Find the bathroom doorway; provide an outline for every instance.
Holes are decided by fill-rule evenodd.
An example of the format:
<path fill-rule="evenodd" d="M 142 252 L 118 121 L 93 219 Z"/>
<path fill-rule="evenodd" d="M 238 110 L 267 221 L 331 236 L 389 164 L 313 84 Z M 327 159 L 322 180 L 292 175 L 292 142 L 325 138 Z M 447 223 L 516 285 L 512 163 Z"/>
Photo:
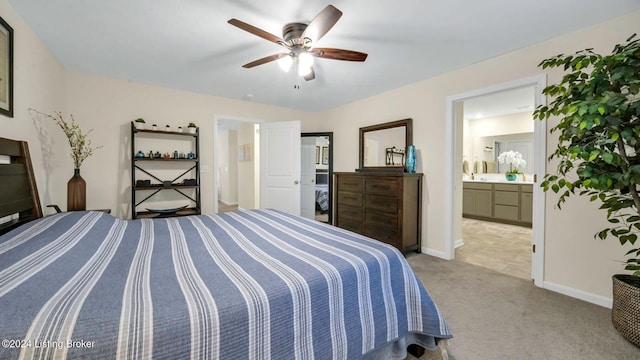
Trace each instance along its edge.
<path fill-rule="evenodd" d="M 462 232 L 462 219 L 463 207 L 469 207 L 470 201 L 464 201 L 463 194 L 463 158 L 464 150 L 463 135 L 465 111 L 464 106 L 466 101 L 493 94 L 505 93 L 510 91 L 529 87 L 533 87 L 533 108 L 525 111 L 532 112 L 536 106 L 546 103 L 546 99 L 542 94 L 542 90 L 546 85 L 546 75 L 539 75 L 447 97 L 447 167 L 446 171 L 447 177 L 452 180 L 445 183 L 447 197 L 445 215 L 448 229 L 446 235 L 445 258 L 452 259 L 456 256 L 456 248 L 465 244 Z M 534 147 L 533 151 L 534 159 L 533 173 L 530 174 L 531 190 L 523 195 L 519 193 L 513 196 L 517 201 L 521 201 L 522 196 L 532 203 L 531 210 L 531 242 L 527 245 L 528 255 L 531 259 L 530 277 L 537 286 L 542 286 L 543 277 L 544 247 L 544 194 L 536 183 L 536 176 L 541 177 L 545 170 L 546 130 L 546 121 L 532 121 L 534 128 L 533 141 Z M 495 213 L 496 205 L 488 193 L 496 188 L 490 188 L 482 181 L 489 182 L 494 177 L 500 177 L 504 178 L 505 174 L 497 174 L 493 175 L 482 173 L 479 179 L 472 179 L 478 181 L 478 186 L 471 187 L 484 191 L 485 202 L 489 204 L 484 210 L 484 215 L 492 217 Z M 504 214 L 503 203 L 498 203 L 499 212 Z M 495 159 L 495 154 L 487 154 L 485 159 Z M 504 191 L 503 186 L 497 186 L 497 190 Z M 483 152 L 474 156 L 485 156 Z M 474 163 L 468 165 L 473 168 Z M 481 150 L 494 150 L 482 148 Z M 511 190 L 509 185 L 506 190 Z M 476 161 L 472 158 L 467 160 Z"/>

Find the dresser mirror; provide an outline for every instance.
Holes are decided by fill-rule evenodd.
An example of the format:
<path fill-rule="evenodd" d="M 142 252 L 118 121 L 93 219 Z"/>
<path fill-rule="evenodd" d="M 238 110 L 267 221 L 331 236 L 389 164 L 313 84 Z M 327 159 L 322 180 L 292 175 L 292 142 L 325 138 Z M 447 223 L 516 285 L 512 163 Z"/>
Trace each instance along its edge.
<path fill-rule="evenodd" d="M 360 128 L 359 135 L 359 169 L 356 171 L 393 171 L 402 172 L 404 169 L 404 165 L 406 157 L 407 146 L 413 143 L 412 134 L 412 118 L 400 120 Z"/>

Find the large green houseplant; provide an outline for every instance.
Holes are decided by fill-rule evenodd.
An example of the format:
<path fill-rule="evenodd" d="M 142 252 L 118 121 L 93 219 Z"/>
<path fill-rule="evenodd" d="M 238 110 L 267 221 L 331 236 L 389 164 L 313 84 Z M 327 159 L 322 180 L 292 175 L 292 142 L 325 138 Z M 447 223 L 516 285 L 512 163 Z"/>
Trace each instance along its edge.
<path fill-rule="evenodd" d="M 550 190 L 560 194 L 557 205 L 561 207 L 568 197 L 576 194 L 588 196 L 591 201 L 599 202 L 601 209 L 605 210 L 609 226 L 597 232 L 594 236 L 601 239 L 616 238 L 623 245 L 628 244 L 635 245 L 640 229 L 640 39 L 635 39 L 635 33 L 623 44 L 617 44 L 610 55 L 599 55 L 589 48 L 570 55 L 561 54 L 544 60 L 538 65 L 543 68 L 562 68 L 565 72 L 560 82 L 546 87 L 542 92 L 553 99 L 547 106 L 539 106 L 534 112 L 535 119 L 559 118 L 559 123 L 551 128 L 551 133 L 557 133 L 559 142 L 555 151 L 550 155 L 549 160 L 555 159 L 559 161 L 556 174 L 547 174 L 541 184 L 545 192 Z M 614 276 L 614 296 L 613 317 L 616 328 L 636 346 L 640 346 L 640 248 L 635 247 L 626 252 L 627 259 L 623 267 L 633 273 Z M 637 292 L 631 296 L 638 306 L 627 311 L 630 318 L 621 320 L 625 325 L 616 323 L 617 310 L 622 304 L 616 291 L 617 281 Z M 630 337 L 623 331 L 632 331 Z M 620 330 L 627 325 L 632 329 Z"/>

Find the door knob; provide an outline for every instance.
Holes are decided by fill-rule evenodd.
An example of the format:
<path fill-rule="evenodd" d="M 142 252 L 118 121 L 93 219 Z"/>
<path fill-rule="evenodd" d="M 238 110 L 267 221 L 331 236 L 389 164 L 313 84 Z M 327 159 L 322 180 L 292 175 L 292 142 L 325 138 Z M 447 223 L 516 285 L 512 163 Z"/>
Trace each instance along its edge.
<path fill-rule="evenodd" d="M 296 180 L 294 182 L 295 185 L 299 184 L 299 182 L 300 181 Z"/>

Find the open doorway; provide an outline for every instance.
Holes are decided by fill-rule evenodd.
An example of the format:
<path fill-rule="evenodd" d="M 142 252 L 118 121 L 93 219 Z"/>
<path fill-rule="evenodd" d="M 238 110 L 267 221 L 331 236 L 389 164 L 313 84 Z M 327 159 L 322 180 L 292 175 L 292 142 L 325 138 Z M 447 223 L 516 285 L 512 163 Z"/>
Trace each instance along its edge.
<path fill-rule="evenodd" d="M 332 205 L 331 201 L 332 197 L 333 161 L 333 132 L 318 132 L 316 133 L 302 133 L 302 153 L 301 206 L 301 215 L 308 218 L 312 218 L 319 221 L 332 224 Z"/>
<path fill-rule="evenodd" d="M 534 123 L 532 115 L 535 102 L 535 86 L 526 86 L 462 100 L 462 193 L 461 245 L 456 247 L 455 257 L 462 261 L 526 280 L 531 280 L 532 216 L 533 169 L 534 159 L 533 147 L 534 137 Z M 507 154 L 515 154 L 518 158 L 516 166 L 520 174 L 507 180 L 504 172 L 513 170 L 513 164 L 503 160 Z"/>
<path fill-rule="evenodd" d="M 447 123 L 446 150 L 447 162 L 445 188 L 446 199 L 445 207 L 446 234 L 445 238 L 446 246 L 442 258 L 453 259 L 456 255 L 455 247 L 463 244 L 462 227 L 462 215 L 464 207 L 469 207 L 472 201 L 464 201 L 463 190 L 463 176 L 465 168 L 463 161 L 464 145 L 463 141 L 464 115 L 464 102 L 477 97 L 530 87 L 534 87 L 534 107 L 546 103 L 546 99 L 542 94 L 542 90 L 546 85 L 546 75 L 539 75 L 472 91 L 470 92 L 447 97 Z M 521 191 L 514 195 L 509 195 L 510 199 L 504 200 L 504 194 L 499 194 L 500 201 L 497 208 L 503 215 L 505 210 L 501 205 L 508 205 L 509 201 L 516 201 L 520 202 L 523 196 L 534 204 L 531 208 L 532 238 L 529 251 L 531 262 L 530 276 L 537 286 L 542 286 L 544 263 L 544 194 L 536 182 L 536 176 L 540 177 L 545 172 L 546 128 L 546 121 L 532 121 L 534 126 L 533 145 L 533 167 L 531 192 L 523 195 Z M 481 175 L 476 187 L 487 187 L 478 190 L 477 194 L 481 200 L 479 204 L 492 204 L 482 209 L 476 207 L 476 212 L 483 212 L 487 216 L 495 214 L 496 205 L 493 200 L 494 185 L 490 190 L 482 180 L 489 181 L 490 175 Z M 468 166 L 473 170 L 475 163 L 473 158 L 467 158 Z M 504 190 L 499 183 L 498 190 Z M 496 174 L 504 179 L 504 174 Z M 481 161 L 478 169 L 484 165 Z M 492 157 L 496 160 L 496 154 Z"/>
<path fill-rule="evenodd" d="M 254 209 L 260 207 L 260 165 L 259 158 L 260 152 L 259 121 L 245 119 L 221 118 L 216 120 L 214 173 L 215 179 L 214 183 L 216 187 L 214 198 L 216 202 L 214 209 L 217 213 L 233 211 L 239 209 Z"/>

